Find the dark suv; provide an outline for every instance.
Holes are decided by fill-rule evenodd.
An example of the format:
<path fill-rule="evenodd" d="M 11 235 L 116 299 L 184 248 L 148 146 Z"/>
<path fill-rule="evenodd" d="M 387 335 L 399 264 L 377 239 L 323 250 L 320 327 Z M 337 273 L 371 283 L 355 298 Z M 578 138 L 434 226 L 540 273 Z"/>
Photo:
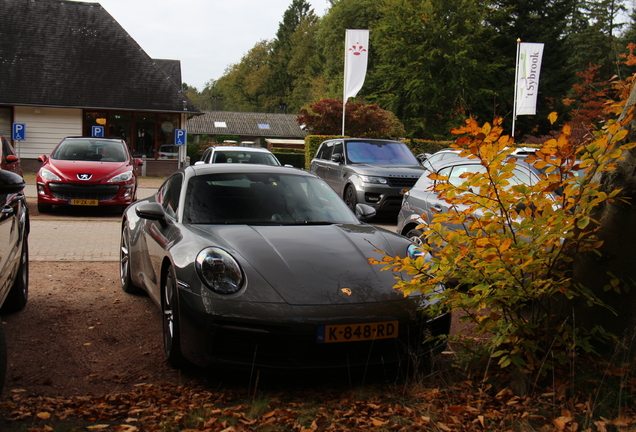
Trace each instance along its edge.
<path fill-rule="evenodd" d="M 379 213 L 395 213 L 399 211 L 404 193 L 412 188 L 423 173 L 424 169 L 408 147 L 403 142 L 379 139 L 342 138 L 329 140 L 322 143 L 311 162 L 311 171 L 326 181 L 351 209 L 355 211 L 356 203 L 371 205 Z"/>

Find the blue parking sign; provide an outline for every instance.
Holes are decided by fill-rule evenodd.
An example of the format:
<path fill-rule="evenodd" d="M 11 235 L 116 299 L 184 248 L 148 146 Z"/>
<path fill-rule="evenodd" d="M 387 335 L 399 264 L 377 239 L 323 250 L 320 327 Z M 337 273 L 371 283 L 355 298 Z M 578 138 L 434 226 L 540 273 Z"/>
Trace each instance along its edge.
<path fill-rule="evenodd" d="M 21 141 L 25 140 L 26 131 L 26 127 L 25 123 L 13 123 L 13 140 L 16 141 Z"/>
<path fill-rule="evenodd" d="M 175 145 L 178 145 L 185 146 L 187 142 L 187 134 L 186 130 L 182 129 L 175 129 Z"/>
<path fill-rule="evenodd" d="M 101 138 L 105 137 L 104 136 L 104 126 L 92 126 L 92 137 Z"/>

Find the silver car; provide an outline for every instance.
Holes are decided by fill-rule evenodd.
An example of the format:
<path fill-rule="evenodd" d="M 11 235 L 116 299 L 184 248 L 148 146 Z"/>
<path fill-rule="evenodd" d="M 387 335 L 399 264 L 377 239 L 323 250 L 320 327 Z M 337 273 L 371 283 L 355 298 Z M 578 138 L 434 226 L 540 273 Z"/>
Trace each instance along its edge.
<path fill-rule="evenodd" d="M 413 186 L 425 171 L 406 144 L 399 141 L 376 139 L 358 139 L 334 139 L 323 142 L 311 162 L 310 170 L 326 181 L 351 209 L 355 209 L 357 203 L 363 203 L 371 206 L 379 213 L 397 213 L 400 207 L 403 195 Z"/>
<path fill-rule="evenodd" d="M 2 208 L 0 215 L 0 312 L 4 315 L 22 310 L 26 305 L 28 298 L 29 267 L 28 252 L 28 237 L 30 230 L 28 207 L 24 193 L 25 182 L 21 176 L 12 172 L 0 169 L 0 201 Z M 1 319 L 0 322 L 0 394 L 2 391 L 6 377 L 7 363 L 7 348 Z"/>
<path fill-rule="evenodd" d="M 433 189 L 436 182 L 429 178 L 430 174 L 436 173 L 442 176 L 447 176 L 449 182 L 457 186 L 461 185 L 466 180 L 461 175 L 467 172 L 477 173 L 485 170 L 478 160 L 456 156 L 430 164 L 426 164 L 427 171 L 417 182 L 411 190 L 405 193 L 398 215 L 397 226 L 397 232 L 411 239 L 414 243 L 420 244 L 422 232 L 417 226 L 428 223 L 434 218 L 435 214 L 451 212 L 451 204 L 439 197 Z M 524 183 L 529 185 L 536 184 L 539 180 L 540 171 L 523 161 L 523 155 L 517 157 L 517 166 L 513 171 L 514 176 L 508 182 L 519 184 Z"/>
<path fill-rule="evenodd" d="M 191 362 L 201 365 L 227 364 L 288 369 L 297 368 L 362 367 L 402 362 L 444 349 L 444 340 L 423 344 L 427 337 L 448 334 L 451 315 L 428 316 L 425 312 L 431 301 L 417 292 L 407 296 L 393 288 L 395 275 L 369 263 L 368 258 L 382 259 L 379 249 L 396 256 L 408 254 L 410 242 L 402 236 L 360 221 L 325 182 L 304 170 L 255 164 L 204 164 L 185 168 L 169 177 L 154 196 L 136 202 L 125 211 L 122 222 L 120 275 L 123 289 L 128 293 L 146 291 L 162 310 L 165 353 L 171 365 L 178 367 Z"/>

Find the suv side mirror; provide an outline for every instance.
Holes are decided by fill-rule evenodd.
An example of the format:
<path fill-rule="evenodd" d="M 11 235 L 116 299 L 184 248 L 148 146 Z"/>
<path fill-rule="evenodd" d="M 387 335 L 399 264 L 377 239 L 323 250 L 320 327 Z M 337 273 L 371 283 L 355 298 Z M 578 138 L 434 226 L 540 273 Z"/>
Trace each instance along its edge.
<path fill-rule="evenodd" d="M 344 158 L 343 158 L 342 154 L 338 153 L 332 155 L 331 160 L 334 162 L 340 163 L 343 162 Z"/>

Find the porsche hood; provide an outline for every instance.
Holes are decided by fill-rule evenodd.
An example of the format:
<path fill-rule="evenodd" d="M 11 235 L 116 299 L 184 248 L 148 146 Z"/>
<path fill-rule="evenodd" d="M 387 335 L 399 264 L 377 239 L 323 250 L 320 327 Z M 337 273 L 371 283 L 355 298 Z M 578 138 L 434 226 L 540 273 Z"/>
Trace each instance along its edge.
<path fill-rule="evenodd" d="M 382 255 L 374 250 L 380 250 L 390 254 L 404 256 L 410 242 L 406 240 L 368 225 L 266 226 L 227 225 L 198 227 L 212 236 L 218 245 L 226 244 L 228 250 L 243 264 L 247 262 L 260 276 L 266 280 L 287 303 L 295 305 L 314 305 L 378 302 L 404 299 L 404 294 L 392 288 L 395 282 L 394 274 L 388 271 L 380 272 L 381 266 L 369 264 L 368 258 L 382 259 Z"/>

